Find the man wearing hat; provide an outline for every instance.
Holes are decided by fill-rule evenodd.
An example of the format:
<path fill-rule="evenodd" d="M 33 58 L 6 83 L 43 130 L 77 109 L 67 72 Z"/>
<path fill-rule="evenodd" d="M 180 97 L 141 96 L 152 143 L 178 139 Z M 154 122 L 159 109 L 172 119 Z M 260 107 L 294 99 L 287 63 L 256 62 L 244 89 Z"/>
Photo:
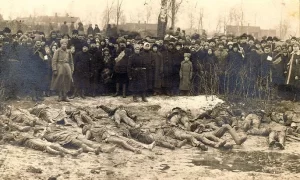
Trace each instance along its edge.
<path fill-rule="evenodd" d="M 143 58 L 140 53 L 140 46 L 137 44 L 135 44 L 134 47 L 134 54 L 129 57 L 127 69 L 129 80 L 130 80 L 129 85 L 129 89 L 133 94 L 133 101 L 136 102 L 138 101 L 137 97 L 138 95 L 142 95 L 142 101 L 147 102 L 149 101 L 146 99 L 147 83 L 147 76 L 145 60 Z"/>
<path fill-rule="evenodd" d="M 70 46 L 72 46 L 72 44 L 75 48 L 75 52 L 78 52 L 82 50 L 82 45 L 84 42 L 79 39 L 78 38 L 78 30 L 73 30 L 72 32 L 72 36 L 70 42 Z"/>
<path fill-rule="evenodd" d="M 223 43 L 219 43 L 218 46 L 218 48 L 214 53 L 217 59 L 218 65 L 218 71 L 217 71 L 219 78 L 219 83 L 220 89 L 219 87 L 220 93 L 225 93 L 225 86 L 226 88 L 225 79 L 225 71 L 227 70 L 226 67 L 227 63 L 228 53 L 224 48 L 224 44 Z"/>
<path fill-rule="evenodd" d="M 143 51 L 141 52 L 141 56 L 143 57 L 146 69 L 147 85 L 147 89 L 148 95 L 153 94 L 153 90 L 154 74 L 153 70 L 154 68 L 153 60 L 150 49 L 151 49 L 151 47 L 150 43 L 146 42 L 145 42 L 143 46 Z"/>
<path fill-rule="evenodd" d="M 100 75 L 102 69 L 103 69 L 101 61 L 102 57 L 102 51 L 99 49 L 98 49 L 96 45 L 96 41 L 94 39 L 90 41 L 89 53 L 91 56 L 91 60 L 90 58 L 91 63 L 90 74 L 90 92 L 93 98 L 94 97 L 95 97 L 98 92 L 99 87 Z"/>
<path fill-rule="evenodd" d="M 193 66 L 190 60 L 191 53 L 184 53 L 184 59 L 181 63 L 180 72 L 179 71 L 180 79 L 180 83 L 179 88 L 181 92 L 182 95 L 189 95 L 189 94 L 191 87 L 191 83 L 193 72 Z"/>
<path fill-rule="evenodd" d="M 122 92 L 123 98 L 126 98 L 126 89 L 129 81 L 128 78 L 127 66 L 129 57 L 131 54 L 132 53 L 130 49 L 126 48 L 126 40 L 123 38 L 118 38 L 119 48 L 117 52 L 117 56 L 115 59 L 114 74 L 116 85 L 116 92 L 114 96 L 115 97 L 116 97 L 120 94 L 121 84 L 122 86 Z"/>
<path fill-rule="evenodd" d="M 271 73 L 272 75 L 271 70 L 274 58 L 273 57 L 271 50 L 271 46 L 270 44 L 266 44 L 264 48 L 264 52 L 261 56 L 261 61 L 259 71 L 259 86 L 263 91 L 260 92 L 260 94 L 264 97 L 268 97 L 266 96 L 271 95 Z"/>
<path fill-rule="evenodd" d="M 171 96 L 172 96 L 173 80 L 173 72 L 174 48 L 174 44 L 170 42 L 167 46 L 167 50 L 162 51 L 163 65 L 162 82 L 162 89 L 166 95 Z"/>
<path fill-rule="evenodd" d="M 64 39 L 60 40 L 61 47 L 55 51 L 52 61 L 52 68 L 53 74 L 51 86 L 51 90 L 55 90 L 59 92 L 59 97 L 58 101 L 64 101 L 69 102 L 68 98 L 67 97 L 67 92 L 69 92 L 71 87 L 72 81 L 73 81 L 72 76 L 74 69 L 73 58 L 71 52 L 67 50 L 67 48 L 68 40 Z"/>
<path fill-rule="evenodd" d="M 73 98 L 77 95 L 77 92 L 79 92 L 81 97 L 84 98 L 85 98 L 85 94 L 87 91 L 89 87 L 90 70 L 91 64 L 91 54 L 88 52 L 89 48 L 88 44 L 87 43 L 83 43 L 82 46 L 82 50 L 75 55 L 74 60 L 74 72 L 73 76 L 74 78 L 74 82 L 75 88 Z"/>
<path fill-rule="evenodd" d="M 62 34 L 68 34 L 69 32 L 69 28 L 66 21 L 65 21 L 63 25 L 61 25 L 61 29 L 60 29 Z"/>

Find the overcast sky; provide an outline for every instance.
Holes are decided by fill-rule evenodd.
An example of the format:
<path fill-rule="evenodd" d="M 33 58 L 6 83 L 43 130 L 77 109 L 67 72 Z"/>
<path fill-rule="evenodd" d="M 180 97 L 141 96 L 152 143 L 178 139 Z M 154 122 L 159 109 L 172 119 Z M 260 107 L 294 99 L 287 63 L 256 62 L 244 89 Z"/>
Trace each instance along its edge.
<path fill-rule="evenodd" d="M 176 25 L 186 29 L 190 28 L 190 16 L 191 12 L 194 12 L 193 16 L 196 21 L 199 16 L 199 9 L 204 8 L 204 28 L 212 30 L 216 28 L 217 21 L 220 16 L 224 16 L 232 7 L 239 9 L 243 9 L 244 13 L 244 24 L 256 25 L 266 29 L 275 27 L 279 25 L 282 11 L 283 20 L 288 19 L 292 27 L 293 32 L 298 30 L 298 16 L 299 0 L 184 0 L 179 11 Z M 106 9 L 107 1 L 110 5 L 113 0 L 0 0 L 1 4 L 0 9 L 0 13 L 2 13 L 5 19 L 13 19 L 19 16 L 40 15 L 52 15 L 56 12 L 61 15 L 68 13 L 73 16 L 79 16 L 84 23 L 96 23 L 101 24 L 104 10 Z M 132 22 L 145 21 L 146 17 L 146 9 L 150 7 L 152 8 L 151 12 L 152 12 L 149 23 L 157 23 L 157 18 L 160 6 L 160 0 L 123 0 L 123 10 L 126 17 L 126 22 Z M 281 5 L 283 1 L 285 5 Z"/>

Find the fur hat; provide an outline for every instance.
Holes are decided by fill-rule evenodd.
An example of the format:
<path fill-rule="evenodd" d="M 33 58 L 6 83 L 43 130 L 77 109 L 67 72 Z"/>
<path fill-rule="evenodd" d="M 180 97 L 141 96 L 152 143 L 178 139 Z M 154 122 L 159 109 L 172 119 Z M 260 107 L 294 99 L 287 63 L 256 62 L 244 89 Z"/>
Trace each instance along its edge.
<path fill-rule="evenodd" d="M 249 42 L 250 40 L 255 41 L 254 37 L 251 35 L 249 35 L 248 38 Z"/>
<path fill-rule="evenodd" d="M 82 48 L 85 47 L 89 47 L 88 43 L 87 42 L 83 42 L 82 44 Z"/>
<path fill-rule="evenodd" d="M 291 36 L 291 40 L 297 40 L 297 38 L 293 36 L 292 38 Z"/>
<path fill-rule="evenodd" d="M 159 47 L 158 44 L 154 44 L 153 43 L 152 48 L 155 47 L 159 48 L 157 47 Z"/>
<path fill-rule="evenodd" d="M 247 39 L 247 34 L 245 33 L 241 35 L 240 38 L 241 39 Z"/>
<path fill-rule="evenodd" d="M 11 29 L 7 27 L 5 27 L 3 31 L 5 33 L 11 33 Z"/>
<path fill-rule="evenodd" d="M 232 48 L 238 48 L 239 50 L 239 47 L 238 43 L 234 43 Z"/>
<path fill-rule="evenodd" d="M 65 43 L 68 44 L 68 40 L 66 39 L 61 39 L 60 42 L 61 45 Z"/>
<path fill-rule="evenodd" d="M 190 58 L 191 57 L 191 53 L 184 53 L 184 57 L 189 57 Z"/>
<path fill-rule="evenodd" d="M 231 41 L 227 43 L 227 45 L 231 45 L 235 44 Z"/>
<path fill-rule="evenodd" d="M 269 38 L 268 36 L 266 40 L 269 41 L 273 41 L 273 39 L 270 35 Z"/>
<path fill-rule="evenodd" d="M 119 43 L 126 43 L 126 39 L 122 37 L 120 38 L 118 38 L 117 41 Z"/>

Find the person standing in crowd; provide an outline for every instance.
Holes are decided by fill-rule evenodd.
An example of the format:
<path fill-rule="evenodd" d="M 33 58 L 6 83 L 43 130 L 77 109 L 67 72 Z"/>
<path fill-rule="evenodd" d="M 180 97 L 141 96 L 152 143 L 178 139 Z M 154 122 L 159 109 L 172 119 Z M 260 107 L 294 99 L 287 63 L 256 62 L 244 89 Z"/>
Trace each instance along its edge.
<path fill-rule="evenodd" d="M 163 66 L 163 60 L 162 55 L 158 50 L 158 46 L 157 44 L 153 44 L 152 49 L 151 55 L 153 59 L 154 63 L 154 73 L 153 71 L 154 77 L 154 95 L 160 95 L 161 93 L 162 82 Z"/>
<path fill-rule="evenodd" d="M 90 24 L 87 30 L 87 35 L 92 35 L 93 37 L 94 33 L 94 30 L 92 26 L 92 24 Z"/>
<path fill-rule="evenodd" d="M 51 93 L 50 89 L 52 74 L 52 62 L 53 54 L 50 47 L 48 46 L 46 46 L 45 49 L 44 61 L 46 69 L 45 78 L 44 77 L 45 81 L 45 87 L 44 92 L 45 90 L 45 96 L 50 97 Z"/>
<path fill-rule="evenodd" d="M 218 68 L 217 73 L 218 71 L 219 85 L 219 92 L 220 94 L 224 94 L 226 91 L 226 85 L 227 87 L 226 81 L 227 75 L 228 77 L 227 70 L 227 63 L 228 53 L 224 48 L 223 42 L 218 45 L 218 48 L 214 53 L 217 59 L 218 63 Z M 211 47 L 212 49 L 214 48 L 212 47 Z"/>
<path fill-rule="evenodd" d="M 143 47 L 144 50 L 140 53 L 144 60 L 144 63 L 146 68 L 147 86 L 147 92 L 148 96 L 151 95 L 153 95 L 153 75 L 154 64 L 153 59 L 151 55 L 152 54 L 150 50 L 151 48 L 150 43 L 146 42 L 145 42 Z"/>
<path fill-rule="evenodd" d="M 233 51 L 229 52 L 227 61 L 228 81 L 229 92 L 233 92 L 235 94 L 241 95 L 242 91 L 245 87 L 242 87 L 246 85 L 244 79 L 246 74 L 246 70 L 244 68 L 244 56 L 243 51 L 242 51 L 237 43 L 236 43 L 234 44 L 233 45 Z"/>
<path fill-rule="evenodd" d="M 69 100 L 67 97 L 67 92 L 69 92 L 71 87 L 72 81 L 73 81 L 72 76 L 74 69 L 73 58 L 71 52 L 67 50 L 68 41 L 64 39 L 63 38 L 60 42 L 61 46 L 57 51 L 55 51 L 52 61 L 52 66 L 53 74 L 51 86 L 51 90 L 55 90 L 58 91 L 59 95 L 58 101 L 64 101 L 69 102 Z"/>
<path fill-rule="evenodd" d="M 94 32 L 94 36 L 100 33 L 100 30 L 97 24 L 95 24 Z"/>
<path fill-rule="evenodd" d="M 72 32 L 72 36 L 70 42 L 71 47 L 73 45 L 75 47 L 75 51 L 78 52 L 82 50 L 81 47 L 82 49 L 83 40 L 82 42 L 79 38 L 78 40 L 78 30 L 73 30 Z"/>
<path fill-rule="evenodd" d="M 107 95 L 111 93 L 113 88 L 114 83 L 113 82 L 113 77 L 114 67 L 115 61 L 110 54 L 109 49 L 107 48 L 105 48 L 102 50 L 103 54 L 102 62 L 101 62 L 103 66 L 102 65 L 101 76 L 101 90 L 102 95 Z M 127 74 L 127 63 L 126 65 L 126 76 Z M 128 78 L 127 76 L 126 78 Z M 126 90 L 126 87 L 125 88 Z"/>
<path fill-rule="evenodd" d="M 69 32 L 69 28 L 66 21 L 65 21 L 63 25 L 61 25 L 61 29 L 60 30 L 62 34 L 68 34 Z"/>
<path fill-rule="evenodd" d="M 42 91 L 46 88 L 45 85 L 45 80 L 44 82 L 47 72 L 47 64 L 43 61 L 45 61 L 43 51 L 42 53 L 41 40 L 39 37 L 36 37 L 34 46 L 33 51 L 30 57 L 31 61 L 29 66 L 30 68 L 30 74 L 32 77 L 30 84 L 31 90 L 32 90 L 31 95 L 33 101 L 43 101 L 44 99 L 42 96 Z"/>
<path fill-rule="evenodd" d="M 189 94 L 191 87 L 191 83 L 193 70 L 193 66 L 190 60 L 191 53 L 184 53 L 184 61 L 181 62 L 180 73 L 179 71 L 180 79 L 180 84 L 179 88 L 181 92 L 181 95 L 189 95 Z"/>
<path fill-rule="evenodd" d="M 260 70 L 260 74 L 259 85 L 260 92 L 259 96 L 265 99 L 269 99 L 272 91 L 271 90 L 271 82 L 272 76 L 271 69 L 272 71 L 273 58 L 271 50 L 271 46 L 269 44 L 264 47 L 264 52 L 261 56 Z"/>
<path fill-rule="evenodd" d="M 162 89 L 166 95 L 171 96 L 172 96 L 172 92 L 173 72 L 173 63 L 174 57 L 173 59 L 174 53 L 174 44 L 171 42 L 169 42 L 167 46 L 167 50 L 162 51 L 163 62 L 163 66 L 162 83 Z"/>
<path fill-rule="evenodd" d="M 88 52 L 89 48 L 87 43 L 83 43 L 85 44 L 82 44 L 82 50 L 75 55 L 74 60 L 74 73 L 73 75 L 74 79 L 74 83 L 75 89 L 72 98 L 76 97 L 78 91 L 81 97 L 81 98 L 85 99 L 85 94 L 87 91 L 89 87 L 90 70 L 91 66 L 91 54 Z"/>
<path fill-rule="evenodd" d="M 180 80 L 179 73 L 181 65 L 181 63 L 183 60 L 184 59 L 183 56 L 182 44 L 178 42 L 177 42 L 175 47 L 173 63 L 173 89 L 172 91 L 173 95 L 178 95 L 179 93 L 179 88 Z"/>
<path fill-rule="evenodd" d="M 72 21 L 69 29 L 69 34 L 72 34 L 75 29 L 74 21 L 73 23 Z"/>
<path fill-rule="evenodd" d="M 78 29 L 77 29 L 79 34 L 86 34 L 84 32 L 84 28 L 82 23 L 80 21 L 78 24 Z"/>
<path fill-rule="evenodd" d="M 213 52 L 213 48 L 209 48 L 203 62 L 204 82 L 203 87 L 204 85 L 205 94 L 209 94 L 207 93 L 213 94 L 217 93 L 217 89 L 218 85 L 217 82 L 217 78 L 216 69 L 218 69 L 217 65 L 218 62 L 216 57 Z"/>
<path fill-rule="evenodd" d="M 143 58 L 140 53 L 140 45 L 136 44 L 134 46 L 134 54 L 131 55 L 128 61 L 127 71 L 130 82 L 129 83 L 129 89 L 133 94 L 133 101 L 136 102 L 138 101 L 137 96 L 141 94 L 142 94 L 142 101 L 147 102 L 149 101 L 146 98 L 147 84 L 146 65 Z"/>
<path fill-rule="evenodd" d="M 100 75 L 102 68 L 103 65 L 101 64 L 102 56 L 102 51 L 97 48 L 95 40 L 92 40 L 90 45 L 89 52 L 90 56 L 91 54 L 91 58 L 90 79 L 90 88 L 91 92 L 90 93 L 92 97 L 95 97 L 97 94 L 99 90 Z"/>
<path fill-rule="evenodd" d="M 299 97 L 299 89 L 300 75 L 299 71 L 300 67 L 300 46 L 298 42 L 294 42 L 293 47 L 293 52 L 292 52 L 290 60 L 288 64 L 287 80 L 286 84 L 292 87 L 293 92 L 294 96 L 294 101 L 298 101 Z"/>
<path fill-rule="evenodd" d="M 113 97 L 117 97 L 120 93 L 121 86 L 122 84 L 122 92 L 123 98 L 126 98 L 126 90 L 128 82 L 128 74 L 127 68 L 129 56 L 133 53 L 130 51 L 131 50 L 126 48 L 126 41 L 124 38 L 120 38 L 118 41 L 120 46 L 117 52 L 117 57 L 115 58 L 114 73 L 114 78 L 116 85 L 116 92 L 113 96 Z"/>

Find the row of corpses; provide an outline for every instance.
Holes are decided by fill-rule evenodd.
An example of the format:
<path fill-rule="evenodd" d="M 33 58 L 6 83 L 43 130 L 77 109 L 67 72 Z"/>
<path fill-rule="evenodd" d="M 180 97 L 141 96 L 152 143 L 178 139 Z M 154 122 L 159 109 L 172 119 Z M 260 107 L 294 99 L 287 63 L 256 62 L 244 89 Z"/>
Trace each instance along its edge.
<path fill-rule="evenodd" d="M 50 108 L 43 104 L 39 104 L 34 107 L 27 110 L 8 106 L 4 114 L 0 116 L 1 137 L 1 141 L 10 143 L 62 156 L 68 154 L 76 156 L 83 152 L 93 152 L 96 154 L 113 152 L 117 146 L 131 151 L 137 153 L 141 153 L 141 149 L 147 149 L 151 150 L 156 146 L 162 147 L 174 150 L 188 144 L 198 148 L 204 151 L 208 150 L 208 146 L 215 148 L 232 148 L 234 144 L 228 142 L 221 137 L 227 132 L 230 134 L 236 145 L 242 145 L 247 139 L 247 135 L 260 135 L 269 137 L 269 146 L 284 149 L 286 136 L 293 140 L 298 140 L 298 128 L 285 128 L 279 131 L 270 128 L 260 127 L 265 114 L 260 112 L 247 114 L 243 121 L 238 121 L 238 116 L 234 115 L 226 108 L 218 106 L 211 110 L 200 114 L 196 119 L 191 119 L 186 111 L 180 108 L 173 108 L 166 117 L 162 124 L 154 128 L 145 128 L 138 124 L 137 120 L 137 116 L 133 115 L 122 106 L 112 109 L 102 105 L 96 107 L 107 113 L 107 116 L 99 116 L 90 112 L 88 109 L 81 108 L 77 109 L 71 109 L 62 108 L 61 110 Z M 81 128 L 81 132 L 67 126 L 71 125 L 75 123 Z M 243 135 L 239 136 L 236 132 L 242 129 Z M 280 115 L 272 113 L 274 119 Z M 110 144 L 104 146 L 104 142 Z"/>

